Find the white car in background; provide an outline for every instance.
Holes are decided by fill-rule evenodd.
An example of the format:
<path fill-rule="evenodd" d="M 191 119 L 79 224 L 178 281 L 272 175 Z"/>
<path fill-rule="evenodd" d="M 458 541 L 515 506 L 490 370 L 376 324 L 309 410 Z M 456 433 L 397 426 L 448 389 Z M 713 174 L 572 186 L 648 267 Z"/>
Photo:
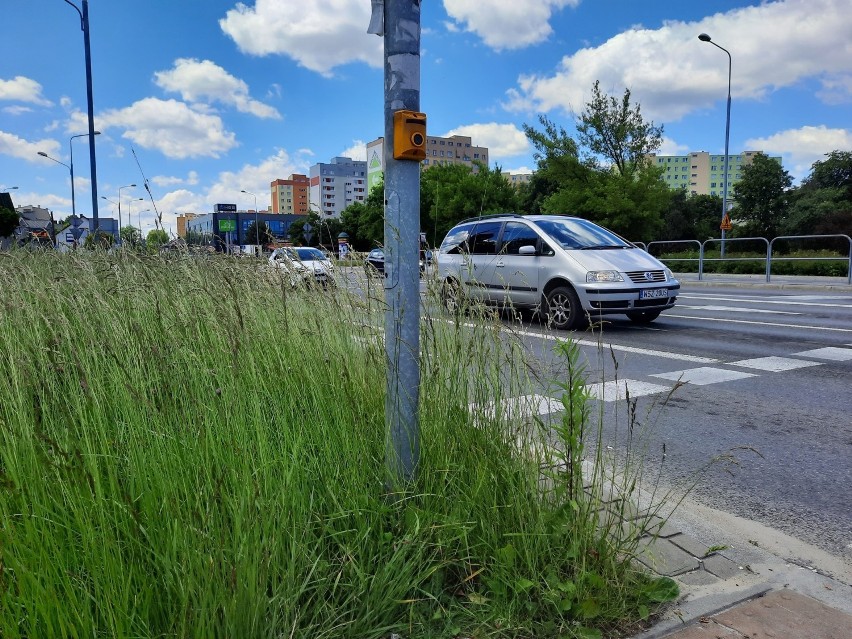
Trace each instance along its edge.
<path fill-rule="evenodd" d="M 324 286 L 334 285 L 334 266 L 330 259 L 321 250 L 311 247 L 282 247 L 274 250 L 269 258 L 269 264 L 287 274 L 292 285 L 305 285 L 310 286 L 316 284 Z"/>

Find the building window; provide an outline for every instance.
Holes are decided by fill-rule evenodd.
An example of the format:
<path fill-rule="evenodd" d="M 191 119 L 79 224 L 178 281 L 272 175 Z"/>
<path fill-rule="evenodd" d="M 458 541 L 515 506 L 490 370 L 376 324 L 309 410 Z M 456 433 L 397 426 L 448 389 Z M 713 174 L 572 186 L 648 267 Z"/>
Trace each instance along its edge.
<path fill-rule="evenodd" d="M 474 153 L 474 159 L 479 159 L 480 154 L 478 153 Z"/>

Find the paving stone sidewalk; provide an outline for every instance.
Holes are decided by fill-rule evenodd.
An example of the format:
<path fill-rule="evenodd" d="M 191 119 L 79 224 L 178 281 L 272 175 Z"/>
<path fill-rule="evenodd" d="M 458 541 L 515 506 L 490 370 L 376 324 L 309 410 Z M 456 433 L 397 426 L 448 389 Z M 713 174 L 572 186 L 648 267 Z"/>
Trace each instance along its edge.
<path fill-rule="evenodd" d="M 852 638 L 852 616 L 828 606 L 816 600 L 789 590 L 776 590 L 756 599 L 740 604 L 709 617 L 705 617 L 683 629 L 677 630 L 665 635 L 666 639 L 847 639 Z"/>

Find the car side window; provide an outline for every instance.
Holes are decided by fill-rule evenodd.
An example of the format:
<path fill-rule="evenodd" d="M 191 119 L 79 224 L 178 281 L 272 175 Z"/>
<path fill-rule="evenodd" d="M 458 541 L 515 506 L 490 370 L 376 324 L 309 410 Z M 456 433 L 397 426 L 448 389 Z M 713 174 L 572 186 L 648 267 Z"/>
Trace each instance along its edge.
<path fill-rule="evenodd" d="M 508 255 L 518 255 L 520 247 L 527 246 L 537 247 L 539 238 L 538 234 L 526 224 L 519 222 L 507 222 L 504 227 L 501 248 L 501 252 Z"/>
<path fill-rule="evenodd" d="M 465 224 L 452 229 L 445 238 L 441 245 L 440 250 L 442 253 L 455 254 L 464 254 L 469 252 L 468 243 L 469 236 L 475 225 L 473 224 Z"/>
<path fill-rule="evenodd" d="M 502 222 L 481 222 L 477 223 L 471 235 L 468 239 L 471 254 L 489 255 L 493 255 L 497 253 L 497 242 Z"/>

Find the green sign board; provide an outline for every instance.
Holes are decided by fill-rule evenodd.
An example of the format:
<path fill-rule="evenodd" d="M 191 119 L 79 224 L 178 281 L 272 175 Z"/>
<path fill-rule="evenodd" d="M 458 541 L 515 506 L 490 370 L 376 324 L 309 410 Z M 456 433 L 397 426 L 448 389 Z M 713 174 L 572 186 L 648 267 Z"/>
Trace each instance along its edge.
<path fill-rule="evenodd" d="M 222 232 L 235 231 L 237 227 L 236 220 L 219 220 L 219 231 Z"/>

